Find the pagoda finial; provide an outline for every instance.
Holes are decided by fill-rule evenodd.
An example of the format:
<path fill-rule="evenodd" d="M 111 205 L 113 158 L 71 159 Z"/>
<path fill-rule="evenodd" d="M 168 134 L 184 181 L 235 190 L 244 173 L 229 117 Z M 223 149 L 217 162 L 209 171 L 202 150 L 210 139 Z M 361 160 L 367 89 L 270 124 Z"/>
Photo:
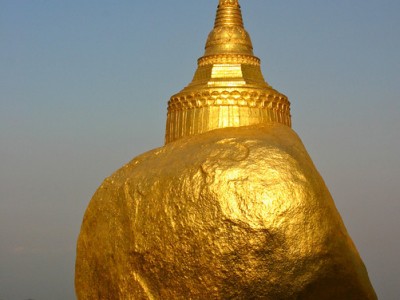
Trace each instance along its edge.
<path fill-rule="evenodd" d="M 220 0 L 219 3 L 217 14 L 215 22 L 215 27 L 223 26 L 225 25 L 238 26 L 243 27 L 243 23 L 242 16 L 239 3 L 238 0 Z"/>
<path fill-rule="evenodd" d="M 219 3 L 220 6 L 239 6 L 239 1 L 237 0 L 220 0 Z"/>

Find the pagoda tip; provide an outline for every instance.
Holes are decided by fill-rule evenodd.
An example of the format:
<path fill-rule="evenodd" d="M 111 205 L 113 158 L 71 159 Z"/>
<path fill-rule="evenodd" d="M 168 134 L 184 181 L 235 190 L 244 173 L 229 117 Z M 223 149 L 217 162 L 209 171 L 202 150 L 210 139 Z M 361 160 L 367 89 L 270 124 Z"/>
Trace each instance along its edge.
<path fill-rule="evenodd" d="M 239 1 L 237 0 L 219 0 L 219 6 L 239 6 Z"/>

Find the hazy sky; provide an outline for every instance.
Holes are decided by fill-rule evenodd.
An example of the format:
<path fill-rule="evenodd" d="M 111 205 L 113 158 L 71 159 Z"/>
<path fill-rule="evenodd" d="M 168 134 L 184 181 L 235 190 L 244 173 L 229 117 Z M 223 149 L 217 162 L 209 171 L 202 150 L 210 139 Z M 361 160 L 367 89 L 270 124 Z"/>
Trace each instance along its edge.
<path fill-rule="evenodd" d="M 0 300 L 69 300 L 75 298 L 73 285 L 75 246 L 84 211 L 93 193 L 105 177 L 140 153 L 163 145 L 167 99 L 190 82 L 195 70 L 197 58 L 202 55 L 207 34 L 211 30 L 218 1 L 90 0 L 0 0 Z M 252 38 L 256 55 L 261 59 L 264 76 L 271 85 L 288 96 L 292 104 L 293 128 L 300 136 L 327 184 L 348 229 L 368 269 L 371 279 L 380 299 L 396 300 L 400 294 L 400 19 L 400 0 L 308 0 L 298 1 L 270 0 L 241 0 L 245 24 Z"/>

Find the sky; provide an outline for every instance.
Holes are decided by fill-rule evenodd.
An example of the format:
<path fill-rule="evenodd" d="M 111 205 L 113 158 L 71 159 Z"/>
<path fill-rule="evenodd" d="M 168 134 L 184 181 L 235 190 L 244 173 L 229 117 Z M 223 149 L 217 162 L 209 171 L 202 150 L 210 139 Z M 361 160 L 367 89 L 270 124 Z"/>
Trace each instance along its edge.
<path fill-rule="evenodd" d="M 163 145 L 167 103 L 170 97 L 190 82 L 195 71 L 197 58 L 203 55 L 206 38 L 213 25 L 218 0 L 209 1 L 55 0 L 0 0 L 0 300 L 75 300 L 74 281 L 75 247 L 84 212 L 95 190 L 107 176 L 139 154 Z M 291 0 L 242 0 L 241 4 L 246 28 L 252 38 L 255 55 L 261 59 L 263 74 L 269 84 L 290 98 L 293 128 L 300 136 L 327 185 L 367 268 L 379 299 L 396 300 L 400 294 L 400 103 L 400 0 Z"/>

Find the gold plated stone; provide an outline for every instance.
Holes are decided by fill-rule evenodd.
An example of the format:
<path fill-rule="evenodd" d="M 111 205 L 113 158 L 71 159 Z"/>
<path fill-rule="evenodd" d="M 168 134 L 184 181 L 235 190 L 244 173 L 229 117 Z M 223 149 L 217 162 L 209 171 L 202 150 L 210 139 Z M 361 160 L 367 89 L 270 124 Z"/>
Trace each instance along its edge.
<path fill-rule="evenodd" d="M 215 25 L 207 40 L 205 54 L 198 62 L 198 67 L 192 82 L 169 100 L 165 146 L 140 155 L 107 178 L 95 193 L 86 211 L 77 245 L 76 274 L 76 293 L 79 300 L 108 299 L 313 299 L 352 300 L 377 299 L 362 261 L 344 225 L 327 188 L 298 136 L 290 127 L 290 111 L 288 99 L 265 83 L 261 72 L 259 59 L 254 57 L 250 37 L 244 29 L 238 0 L 220 0 Z"/>

